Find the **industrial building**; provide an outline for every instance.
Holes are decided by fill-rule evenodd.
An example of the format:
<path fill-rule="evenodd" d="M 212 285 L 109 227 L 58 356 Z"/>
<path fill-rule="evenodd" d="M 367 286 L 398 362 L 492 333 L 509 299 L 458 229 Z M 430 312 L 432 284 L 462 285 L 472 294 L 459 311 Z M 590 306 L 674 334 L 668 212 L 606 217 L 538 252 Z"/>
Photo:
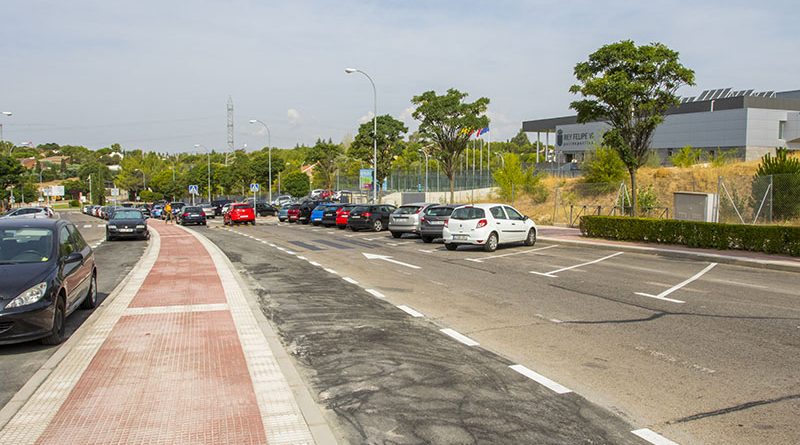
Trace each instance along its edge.
<path fill-rule="evenodd" d="M 702 149 L 711 158 L 721 151 L 734 158 L 748 160 L 757 159 L 779 147 L 800 150 L 800 90 L 777 92 L 772 91 L 756 92 L 749 90 L 734 91 L 730 88 L 703 91 L 699 96 L 680 98 L 680 104 L 667 112 L 664 121 L 654 132 L 651 147 L 664 160 L 684 146 Z M 578 124 L 577 115 L 569 116 L 527 121 L 523 122 L 523 131 L 537 134 L 537 141 L 555 145 L 554 161 L 561 162 L 582 161 L 585 154 L 593 149 L 609 126 L 601 121 Z"/>

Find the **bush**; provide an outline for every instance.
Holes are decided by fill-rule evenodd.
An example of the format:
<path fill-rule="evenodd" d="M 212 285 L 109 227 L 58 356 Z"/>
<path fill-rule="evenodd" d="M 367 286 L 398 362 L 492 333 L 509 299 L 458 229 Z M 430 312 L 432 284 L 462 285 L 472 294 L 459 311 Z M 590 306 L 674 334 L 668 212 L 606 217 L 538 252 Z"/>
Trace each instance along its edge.
<path fill-rule="evenodd" d="M 676 220 L 601 216 L 582 216 L 580 224 L 581 233 L 585 236 L 628 241 L 641 241 L 658 243 L 686 245 L 690 247 L 743 250 L 800 256 L 800 227 L 756 225 L 726 224 Z"/>
<path fill-rule="evenodd" d="M 80 201 L 78 200 L 70 200 L 69 202 L 69 206 L 72 207 L 80 207 L 81 205 Z"/>
<path fill-rule="evenodd" d="M 606 193 L 618 188 L 620 183 L 626 178 L 627 170 L 624 163 L 619 156 L 616 150 L 606 147 L 597 147 L 583 164 L 583 182 L 597 185 L 593 187 L 595 193 Z"/>
<path fill-rule="evenodd" d="M 671 158 L 672 163 L 677 167 L 690 167 L 698 162 L 699 162 L 702 152 L 700 149 L 694 149 L 690 146 L 687 145 L 682 148 L 675 154 Z"/>

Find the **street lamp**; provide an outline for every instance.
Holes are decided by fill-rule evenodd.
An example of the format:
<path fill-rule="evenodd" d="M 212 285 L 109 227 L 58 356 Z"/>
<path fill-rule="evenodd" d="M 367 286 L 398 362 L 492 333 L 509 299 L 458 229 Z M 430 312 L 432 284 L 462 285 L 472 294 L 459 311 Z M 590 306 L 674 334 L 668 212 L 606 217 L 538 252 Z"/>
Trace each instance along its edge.
<path fill-rule="evenodd" d="M 256 119 L 249 120 L 249 124 L 260 124 L 266 129 L 268 138 L 268 147 L 269 171 L 268 175 L 269 175 L 268 191 L 269 195 L 269 203 L 272 204 L 272 178 L 271 155 L 271 133 L 269 128 L 266 123 L 260 120 Z"/>
<path fill-rule="evenodd" d="M 373 203 L 377 203 L 377 177 L 378 179 L 377 170 L 377 94 L 375 84 L 371 77 L 368 74 L 361 70 L 353 68 L 346 68 L 344 72 L 348 74 L 357 73 L 363 74 L 370 82 L 372 86 L 374 99 L 373 124 L 373 191 Z"/>
<path fill-rule="evenodd" d="M 427 152 L 423 149 L 421 149 L 417 150 L 425 156 L 425 201 L 427 201 L 428 197 L 427 198 L 428 192 L 428 158 L 429 156 Z"/>
<path fill-rule="evenodd" d="M 195 144 L 194 147 L 196 148 L 200 148 L 204 149 L 207 153 L 207 184 L 208 202 L 211 203 L 211 183 L 210 160 L 210 151 L 204 145 L 200 144 Z"/>
<path fill-rule="evenodd" d="M 0 124 L 0 141 L 1 143 L 4 139 L 3 138 L 3 125 L 1 121 Z M 9 117 L 13 115 L 13 113 L 9 111 L 5 111 L 1 113 L 3 115 Z"/>

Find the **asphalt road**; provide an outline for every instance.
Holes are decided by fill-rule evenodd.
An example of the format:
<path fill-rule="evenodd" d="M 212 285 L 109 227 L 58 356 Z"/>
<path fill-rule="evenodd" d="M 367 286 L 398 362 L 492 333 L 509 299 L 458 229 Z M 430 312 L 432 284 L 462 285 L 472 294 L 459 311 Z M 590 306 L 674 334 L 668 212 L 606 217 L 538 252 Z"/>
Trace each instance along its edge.
<path fill-rule="evenodd" d="M 350 232 L 270 222 L 253 227 L 224 228 L 214 221 L 209 229 L 200 228 L 249 274 L 262 298 L 263 308 L 306 371 L 321 403 L 334 411 L 340 428 L 353 442 L 386 443 L 572 443 L 591 442 L 621 443 L 632 440 L 628 431 L 646 426 L 679 443 L 799 443 L 800 427 L 800 276 L 793 273 L 542 242 L 533 247 L 508 247 L 491 254 L 473 248 L 446 252 L 441 244 L 425 244 L 414 238 L 393 239 L 388 233 Z M 575 392 L 560 395 L 511 371 L 509 364 L 520 364 Z M 481 344 L 470 347 L 457 342 L 438 331 L 448 327 Z M 421 317 L 412 317 L 394 306 L 400 304 Z M 386 299 L 376 299 L 364 288 L 375 290 Z M 454 440 L 430 440 L 439 433 Z M 392 258 L 365 258 L 364 253 Z"/>
<path fill-rule="evenodd" d="M 139 241 L 116 241 L 110 244 L 104 241 L 105 231 L 104 227 L 105 221 L 75 212 L 61 213 L 61 217 L 68 219 L 74 223 L 86 240 L 94 249 L 98 273 L 98 300 L 101 304 L 108 295 L 127 274 L 143 254 L 146 244 Z M 0 346 L 0 407 L 4 406 L 30 378 L 57 350 L 59 346 L 45 346 L 36 341 L 21 344 Z M 68 335 L 72 335 L 93 312 L 79 309 L 68 317 L 66 328 Z"/>

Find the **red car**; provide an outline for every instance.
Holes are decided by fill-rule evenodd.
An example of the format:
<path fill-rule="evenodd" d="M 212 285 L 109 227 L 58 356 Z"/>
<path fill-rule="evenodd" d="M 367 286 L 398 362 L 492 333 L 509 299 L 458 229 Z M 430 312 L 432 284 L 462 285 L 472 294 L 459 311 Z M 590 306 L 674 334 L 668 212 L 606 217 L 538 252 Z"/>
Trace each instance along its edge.
<path fill-rule="evenodd" d="M 294 204 L 290 205 L 287 211 L 287 222 L 291 223 L 295 223 L 298 222 L 299 217 L 300 213 L 300 204 Z"/>
<path fill-rule="evenodd" d="M 349 215 L 351 210 L 357 206 L 353 204 L 349 204 L 343 206 L 337 210 L 335 222 L 337 227 L 343 231 L 347 226 Z"/>
<path fill-rule="evenodd" d="M 242 223 L 255 225 L 255 213 L 253 208 L 247 204 L 243 203 L 231 204 L 230 209 L 223 216 L 223 225 L 229 225 Z"/>

